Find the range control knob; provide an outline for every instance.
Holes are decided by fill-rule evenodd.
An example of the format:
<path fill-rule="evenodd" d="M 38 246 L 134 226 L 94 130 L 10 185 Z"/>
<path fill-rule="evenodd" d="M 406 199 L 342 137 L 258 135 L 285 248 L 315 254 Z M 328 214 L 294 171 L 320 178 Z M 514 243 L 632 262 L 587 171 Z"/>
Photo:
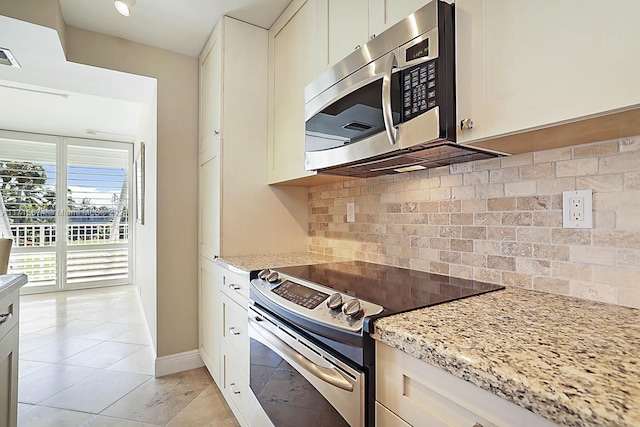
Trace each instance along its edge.
<path fill-rule="evenodd" d="M 359 300 L 355 299 L 351 299 L 351 300 L 345 303 L 342 308 L 342 311 L 346 316 L 354 318 L 358 318 L 361 313 L 361 305 Z"/>
<path fill-rule="evenodd" d="M 271 272 L 267 275 L 266 280 L 270 283 L 274 283 L 278 281 L 279 277 L 278 273 L 274 271 L 272 272 Z"/>
<path fill-rule="evenodd" d="M 266 280 L 268 275 L 272 272 L 268 269 L 263 269 L 265 270 L 261 270 L 258 274 L 258 278 L 262 280 Z"/>
<path fill-rule="evenodd" d="M 335 310 L 340 308 L 341 307 L 343 302 L 341 293 L 333 293 L 335 294 L 331 295 L 327 301 L 327 305 L 331 310 Z"/>

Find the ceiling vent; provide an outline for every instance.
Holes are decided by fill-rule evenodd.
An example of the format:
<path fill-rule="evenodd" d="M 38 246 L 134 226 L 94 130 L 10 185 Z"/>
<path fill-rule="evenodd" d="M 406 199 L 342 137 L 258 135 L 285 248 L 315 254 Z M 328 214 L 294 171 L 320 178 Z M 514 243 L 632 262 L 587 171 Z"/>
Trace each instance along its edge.
<path fill-rule="evenodd" d="M 0 65 L 4 65 L 14 67 L 20 67 L 19 63 L 17 61 L 14 57 L 9 49 L 4 48 L 0 48 Z"/>

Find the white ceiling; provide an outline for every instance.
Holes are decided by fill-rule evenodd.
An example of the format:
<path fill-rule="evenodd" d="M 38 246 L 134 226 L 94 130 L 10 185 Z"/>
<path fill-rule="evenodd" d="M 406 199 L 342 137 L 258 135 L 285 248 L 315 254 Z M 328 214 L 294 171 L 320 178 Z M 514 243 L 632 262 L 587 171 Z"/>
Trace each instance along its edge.
<path fill-rule="evenodd" d="M 124 17 L 116 11 L 113 0 L 59 0 L 65 22 L 69 25 L 126 39 L 195 57 L 199 55 L 215 25 L 223 14 L 268 29 L 292 0 L 137 0 L 130 17 Z"/>
<path fill-rule="evenodd" d="M 154 79 L 73 63 L 66 61 L 56 30 L 5 17 L 0 15 L 0 46 L 11 49 L 22 68 L 0 66 L 0 129 L 56 135 L 123 141 L 132 141 L 137 132 L 143 104 L 153 98 L 156 83 Z M 224 14 L 268 29 L 292 0 L 137 0 L 130 17 L 124 17 L 117 12 L 112 0 L 59 0 L 65 21 L 69 25 L 111 35 L 195 57 L 199 55 L 219 18 Z"/>
<path fill-rule="evenodd" d="M 5 17 L 0 15 L 0 39 L 4 47 L 9 48 L 20 64 L 20 68 L 0 66 L 0 129 L 76 137 L 85 137 L 121 141 L 132 141 L 137 133 L 143 104 L 151 100 L 156 87 L 155 79 L 70 62 L 66 61 L 57 32 L 52 29 Z"/>

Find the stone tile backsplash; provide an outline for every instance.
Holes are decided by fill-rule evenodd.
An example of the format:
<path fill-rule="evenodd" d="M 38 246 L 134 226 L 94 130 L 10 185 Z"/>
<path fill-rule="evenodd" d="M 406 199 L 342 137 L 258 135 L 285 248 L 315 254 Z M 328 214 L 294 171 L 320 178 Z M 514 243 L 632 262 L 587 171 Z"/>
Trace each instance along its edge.
<path fill-rule="evenodd" d="M 309 248 L 311 252 L 344 257 L 438 273 L 640 308 L 640 137 L 635 137 L 460 164 L 428 170 L 316 186 L 309 189 Z M 562 228 L 562 190 L 593 189 L 594 228 L 576 230 Z M 346 206 L 347 202 L 356 202 L 356 223 L 346 223 Z"/>

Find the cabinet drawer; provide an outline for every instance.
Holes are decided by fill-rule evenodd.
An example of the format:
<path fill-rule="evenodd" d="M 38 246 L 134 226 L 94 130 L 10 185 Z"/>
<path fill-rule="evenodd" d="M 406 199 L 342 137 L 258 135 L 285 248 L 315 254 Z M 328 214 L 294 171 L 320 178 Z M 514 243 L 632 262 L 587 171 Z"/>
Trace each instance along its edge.
<path fill-rule="evenodd" d="M 248 360 L 249 344 L 247 311 L 227 296 L 223 295 L 223 340 L 230 345 L 246 360 Z"/>
<path fill-rule="evenodd" d="M 232 347 L 224 341 L 222 346 L 223 356 L 224 390 L 227 397 L 227 401 L 232 403 L 231 407 L 236 416 L 245 420 L 248 408 L 248 394 L 250 393 L 248 375 L 249 366 L 247 361 Z"/>
<path fill-rule="evenodd" d="M 396 415 L 378 402 L 375 402 L 375 423 L 376 427 L 410 427 L 410 425 Z"/>
<path fill-rule="evenodd" d="M 8 295 L 0 301 L 0 339 L 6 335 L 18 322 L 19 312 L 19 290 L 16 291 Z"/>
<path fill-rule="evenodd" d="M 435 427 L 473 426 L 479 424 L 485 427 L 495 426 L 508 427 L 516 425 L 524 425 L 534 427 L 548 427 L 557 425 L 550 421 L 519 406 L 497 396 L 432 365 L 417 359 L 401 351 L 376 341 L 376 400 L 413 426 L 429 425 Z"/>
<path fill-rule="evenodd" d="M 249 285 L 250 283 L 248 274 L 243 275 L 229 270 L 225 268 L 222 268 L 222 281 L 220 290 L 238 304 L 243 307 L 247 307 L 249 296 Z"/>

